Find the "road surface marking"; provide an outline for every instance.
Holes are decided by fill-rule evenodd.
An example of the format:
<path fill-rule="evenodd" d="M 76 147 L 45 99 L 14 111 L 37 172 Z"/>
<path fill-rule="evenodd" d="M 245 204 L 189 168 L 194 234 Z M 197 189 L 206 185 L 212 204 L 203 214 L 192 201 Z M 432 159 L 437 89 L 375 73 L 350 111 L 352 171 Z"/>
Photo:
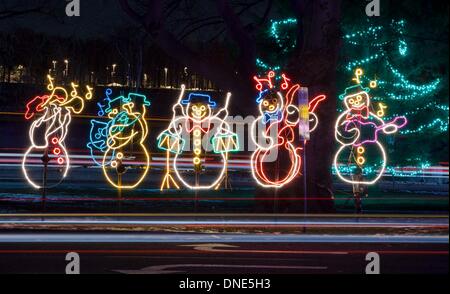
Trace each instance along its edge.
<path fill-rule="evenodd" d="M 252 250 L 222 249 L 219 248 L 237 248 L 240 246 L 236 246 L 224 244 L 194 244 L 192 245 L 178 245 L 184 247 L 192 247 L 194 250 L 210 252 L 231 253 L 266 254 L 311 254 L 334 255 L 345 255 L 349 252 L 341 251 L 310 251 L 300 250 L 302 251 L 296 250 Z"/>
<path fill-rule="evenodd" d="M 162 265 L 146 267 L 138 270 L 113 270 L 113 271 L 122 273 L 127 274 L 165 274 L 184 273 L 187 271 L 179 270 L 170 270 L 177 268 L 224 268 L 247 269 L 258 269 L 256 270 L 265 269 L 292 270 L 325 270 L 329 268 L 325 266 L 282 266 L 260 265 L 234 265 L 212 264 L 175 264 L 173 265 Z"/>
<path fill-rule="evenodd" d="M 239 248 L 239 246 L 225 244 L 211 243 L 209 244 L 202 244 L 184 245 L 180 245 L 178 246 L 185 247 L 191 247 L 195 250 L 202 251 L 217 252 L 221 252 L 224 250 L 222 249 L 216 249 L 219 248 Z"/>

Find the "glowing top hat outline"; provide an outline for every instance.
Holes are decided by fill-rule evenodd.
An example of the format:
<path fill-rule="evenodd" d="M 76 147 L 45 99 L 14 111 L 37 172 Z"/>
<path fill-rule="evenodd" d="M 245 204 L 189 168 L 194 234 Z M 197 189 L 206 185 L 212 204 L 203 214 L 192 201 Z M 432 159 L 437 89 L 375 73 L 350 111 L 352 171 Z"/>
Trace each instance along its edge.
<path fill-rule="evenodd" d="M 218 105 L 217 104 L 212 98 L 210 95 L 198 93 L 191 93 L 187 96 L 189 97 L 186 99 L 181 100 L 181 104 L 183 105 L 187 105 L 192 102 L 192 98 L 200 97 L 203 98 L 208 98 L 208 105 L 213 108 L 214 108 Z"/>

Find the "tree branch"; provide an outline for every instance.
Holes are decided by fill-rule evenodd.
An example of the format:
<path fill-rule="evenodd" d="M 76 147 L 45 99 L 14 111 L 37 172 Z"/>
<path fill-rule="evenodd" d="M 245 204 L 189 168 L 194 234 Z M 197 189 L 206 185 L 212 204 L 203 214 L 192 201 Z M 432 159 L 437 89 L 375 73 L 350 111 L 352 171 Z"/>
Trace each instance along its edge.
<path fill-rule="evenodd" d="M 161 0 L 147 0 L 148 5 L 147 10 L 147 12 L 145 18 L 145 23 L 146 27 L 152 31 L 153 31 L 157 32 L 161 26 L 163 21 L 164 15 L 163 17 L 164 12 L 162 2 Z"/>
<path fill-rule="evenodd" d="M 307 28 L 306 30 L 307 24 L 307 22 L 305 18 L 306 18 L 307 0 L 291 0 L 291 5 L 297 17 L 297 50 L 299 54 L 303 51 L 304 47 L 304 41 L 306 38 L 305 33 L 306 35 Z M 311 2 L 307 4 L 311 5 Z"/>
<path fill-rule="evenodd" d="M 218 24 L 222 24 L 224 22 L 221 20 L 212 21 L 201 24 L 193 28 L 185 33 L 179 37 L 179 40 L 183 40 L 188 36 L 198 30 L 207 26 Z"/>
<path fill-rule="evenodd" d="M 252 76 L 256 70 L 256 66 L 255 62 L 256 58 L 256 46 L 254 38 L 247 32 L 242 23 L 239 17 L 233 10 L 228 0 L 219 0 L 216 2 L 219 10 L 226 24 L 231 36 L 237 44 L 239 49 L 239 56 L 237 62 L 239 69 L 238 73 L 241 79 L 244 79 Z"/>
<path fill-rule="evenodd" d="M 157 1 L 147 0 L 147 13 L 144 18 L 134 11 L 126 0 L 119 0 L 121 5 L 125 12 L 131 16 L 134 20 L 145 24 L 145 28 L 150 34 L 154 42 L 168 55 L 175 58 L 180 63 L 191 68 L 195 72 L 214 81 L 220 87 L 224 89 L 232 89 L 234 85 L 235 80 L 230 78 L 235 76 L 232 69 L 229 64 L 222 64 L 218 61 L 212 62 L 204 57 L 197 54 L 181 42 L 170 32 L 164 26 L 164 22 L 161 1 Z"/>
<path fill-rule="evenodd" d="M 137 12 L 132 9 L 128 2 L 128 0 L 119 0 L 119 3 L 123 11 L 124 11 L 135 21 L 141 24 L 143 21 L 143 16 L 139 15 Z"/>
<path fill-rule="evenodd" d="M 172 15 L 178 8 L 181 3 L 181 1 L 172 1 L 172 2 L 168 4 L 165 10 L 164 15 L 166 19 Z"/>
<path fill-rule="evenodd" d="M 263 16 L 258 24 L 258 26 L 261 26 L 265 24 L 269 15 L 270 12 L 273 4 L 273 0 L 269 0 L 267 5 Z"/>
<path fill-rule="evenodd" d="M 56 16 L 52 14 L 45 10 L 44 7 L 36 7 L 34 8 L 26 9 L 22 10 L 18 10 L 12 9 L 0 11 L 0 20 L 3 20 L 9 18 L 13 18 L 15 17 L 33 13 L 42 14 L 54 17 Z"/>
<path fill-rule="evenodd" d="M 239 17 L 236 15 L 228 1 L 229 0 L 217 0 L 217 5 L 220 12 L 226 24 L 229 29 L 231 35 L 241 48 L 247 48 L 254 43 L 253 40 L 245 30 Z"/>
<path fill-rule="evenodd" d="M 210 16 L 212 17 L 208 17 L 201 19 L 199 19 L 192 21 L 186 25 L 178 35 L 179 36 L 181 36 L 180 39 L 181 40 L 200 29 L 210 25 L 214 25 L 224 23 L 223 19 L 219 16 Z M 235 15 L 240 16 L 243 14 L 253 6 L 259 3 L 261 1 L 257 1 L 252 3 L 247 3 L 246 5 L 242 5 L 240 6 L 245 6 Z M 223 33 L 223 29 L 222 28 L 218 33 L 219 36 Z M 266 12 L 270 11 L 269 5 L 266 10 Z M 250 25 L 248 25 L 244 27 L 244 31 L 246 31 L 246 28 Z M 208 22 L 201 25 L 196 24 L 202 23 L 203 22 Z M 195 24 L 197 26 L 191 29 L 190 29 Z M 190 30 L 186 33 L 185 33 L 189 28 Z M 215 37 L 211 38 L 215 40 Z M 272 0 L 269 1 L 272 2 Z M 213 21 L 216 20 L 218 21 Z"/>
<path fill-rule="evenodd" d="M 183 29 L 178 33 L 179 36 L 183 36 L 179 39 L 181 39 L 187 35 L 189 35 L 189 33 L 185 35 L 185 32 L 190 28 L 189 32 L 191 33 L 194 31 L 207 25 L 221 23 L 223 22 L 221 18 L 218 16 L 210 16 L 212 17 L 208 17 L 194 20 L 185 25 Z M 192 26 L 194 26 L 198 29 L 191 29 Z"/>

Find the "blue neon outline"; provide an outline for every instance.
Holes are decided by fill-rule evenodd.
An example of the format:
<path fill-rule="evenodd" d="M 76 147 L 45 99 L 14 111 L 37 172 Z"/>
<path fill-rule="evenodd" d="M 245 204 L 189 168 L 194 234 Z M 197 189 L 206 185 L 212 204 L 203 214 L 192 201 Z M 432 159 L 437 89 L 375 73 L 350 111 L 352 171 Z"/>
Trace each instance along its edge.
<path fill-rule="evenodd" d="M 188 105 L 191 101 L 193 97 L 203 97 L 208 98 L 208 104 L 213 108 L 215 108 L 217 105 L 218 104 L 214 101 L 213 100 L 211 96 L 206 94 L 196 93 L 191 93 L 188 95 L 188 99 L 183 99 L 181 102 L 182 105 Z"/>
<path fill-rule="evenodd" d="M 87 147 L 90 151 L 90 155 L 95 164 L 101 167 L 103 164 L 96 159 L 94 152 L 97 150 L 102 152 L 106 152 L 107 148 L 107 143 L 109 131 L 112 121 L 108 122 L 99 121 L 99 120 L 92 119 L 90 122 L 91 126 L 89 138 L 90 141 L 88 142 Z M 111 159 L 106 164 L 110 163 L 115 154 L 114 149 L 111 155 Z M 103 125 L 105 127 L 96 127 L 99 125 Z"/>
<path fill-rule="evenodd" d="M 268 91 L 269 93 L 269 89 L 265 89 L 267 90 L 261 91 L 260 92 L 257 98 L 256 97 L 256 101 L 259 105 L 261 103 L 263 99 L 263 95 L 267 93 Z"/>
<path fill-rule="evenodd" d="M 100 103 L 102 102 L 97 102 L 97 106 L 98 106 L 100 110 L 98 111 L 97 115 L 101 117 L 105 115 L 106 113 L 104 108 L 106 107 L 109 101 L 111 101 L 110 95 L 112 94 L 112 90 L 111 88 L 107 88 L 105 91 L 106 98 L 105 98 L 102 100 L 107 102 L 104 104 Z"/>
<path fill-rule="evenodd" d="M 273 121 L 277 122 L 281 122 L 283 119 L 283 114 L 281 110 L 277 110 L 276 112 L 264 112 L 263 114 L 262 121 L 264 124 L 269 123 Z"/>

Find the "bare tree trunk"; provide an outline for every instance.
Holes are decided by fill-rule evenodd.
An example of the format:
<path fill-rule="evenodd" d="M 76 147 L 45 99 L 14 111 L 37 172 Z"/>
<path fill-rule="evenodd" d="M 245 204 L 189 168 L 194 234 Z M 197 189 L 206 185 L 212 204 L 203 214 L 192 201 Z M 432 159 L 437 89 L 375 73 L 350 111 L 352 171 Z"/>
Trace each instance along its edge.
<path fill-rule="evenodd" d="M 136 70 L 136 92 L 138 92 L 142 85 L 143 67 L 143 53 L 145 42 L 145 36 L 146 38 L 145 34 L 139 41 L 139 48 L 137 65 Z"/>
<path fill-rule="evenodd" d="M 339 54 L 341 45 L 340 36 L 341 0 L 315 0 L 309 2 L 304 8 L 304 13 L 310 14 L 309 24 L 305 25 L 303 49 L 299 55 L 300 59 L 292 64 L 295 72 L 299 72 L 299 80 L 309 86 L 311 98 L 324 93 L 328 98 L 318 107 L 319 126 L 311 136 L 311 141 L 307 143 L 306 150 L 306 175 L 308 204 L 308 212 L 329 212 L 334 210 L 331 169 L 335 144 L 334 139 L 334 126 L 337 101 L 336 77 Z M 299 184 L 303 189 L 303 181 Z"/>
<path fill-rule="evenodd" d="M 334 150 L 334 122 L 336 115 L 336 71 L 340 48 L 340 16 L 341 0 L 294 0 L 292 3 L 300 21 L 299 25 L 297 50 L 289 64 L 287 71 L 293 81 L 298 82 L 309 88 L 310 99 L 320 94 L 325 94 L 327 98 L 316 111 L 319 118 L 319 125 L 306 145 L 306 173 L 299 177 L 283 188 L 275 190 L 258 188 L 256 192 L 259 203 L 258 210 L 272 211 L 273 201 L 263 201 L 263 197 L 293 199 L 277 201 L 278 212 L 291 212 L 295 213 L 302 212 L 314 213 L 319 212 L 334 212 L 331 169 Z M 289 159 L 283 160 L 278 158 L 281 169 L 286 168 L 286 163 Z M 303 201 L 305 190 L 307 201 Z M 306 190 L 304 184 L 306 176 Z"/>
<path fill-rule="evenodd" d="M 241 22 L 232 9 L 231 5 L 226 1 L 221 0 L 216 2 L 219 11 L 226 24 L 231 36 L 240 49 L 239 62 L 231 63 L 230 60 L 210 60 L 204 56 L 199 55 L 186 45 L 180 41 L 165 27 L 163 11 L 163 4 L 161 0 L 149 0 L 145 1 L 147 8 L 147 13 L 143 15 L 134 11 L 130 5 L 128 0 L 119 0 L 119 3 L 124 11 L 137 22 L 143 25 L 145 29 L 155 43 L 160 48 L 168 55 L 176 59 L 179 63 L 189 67 L 190 71 L 213 80 L 219 87 L 240 95 L 243 99 L 254 95 L 251 85 L 254 72 L 256 67 L 255 62 L 256 56 L 255 45 L 252 39 L 245 30 Z"/>

